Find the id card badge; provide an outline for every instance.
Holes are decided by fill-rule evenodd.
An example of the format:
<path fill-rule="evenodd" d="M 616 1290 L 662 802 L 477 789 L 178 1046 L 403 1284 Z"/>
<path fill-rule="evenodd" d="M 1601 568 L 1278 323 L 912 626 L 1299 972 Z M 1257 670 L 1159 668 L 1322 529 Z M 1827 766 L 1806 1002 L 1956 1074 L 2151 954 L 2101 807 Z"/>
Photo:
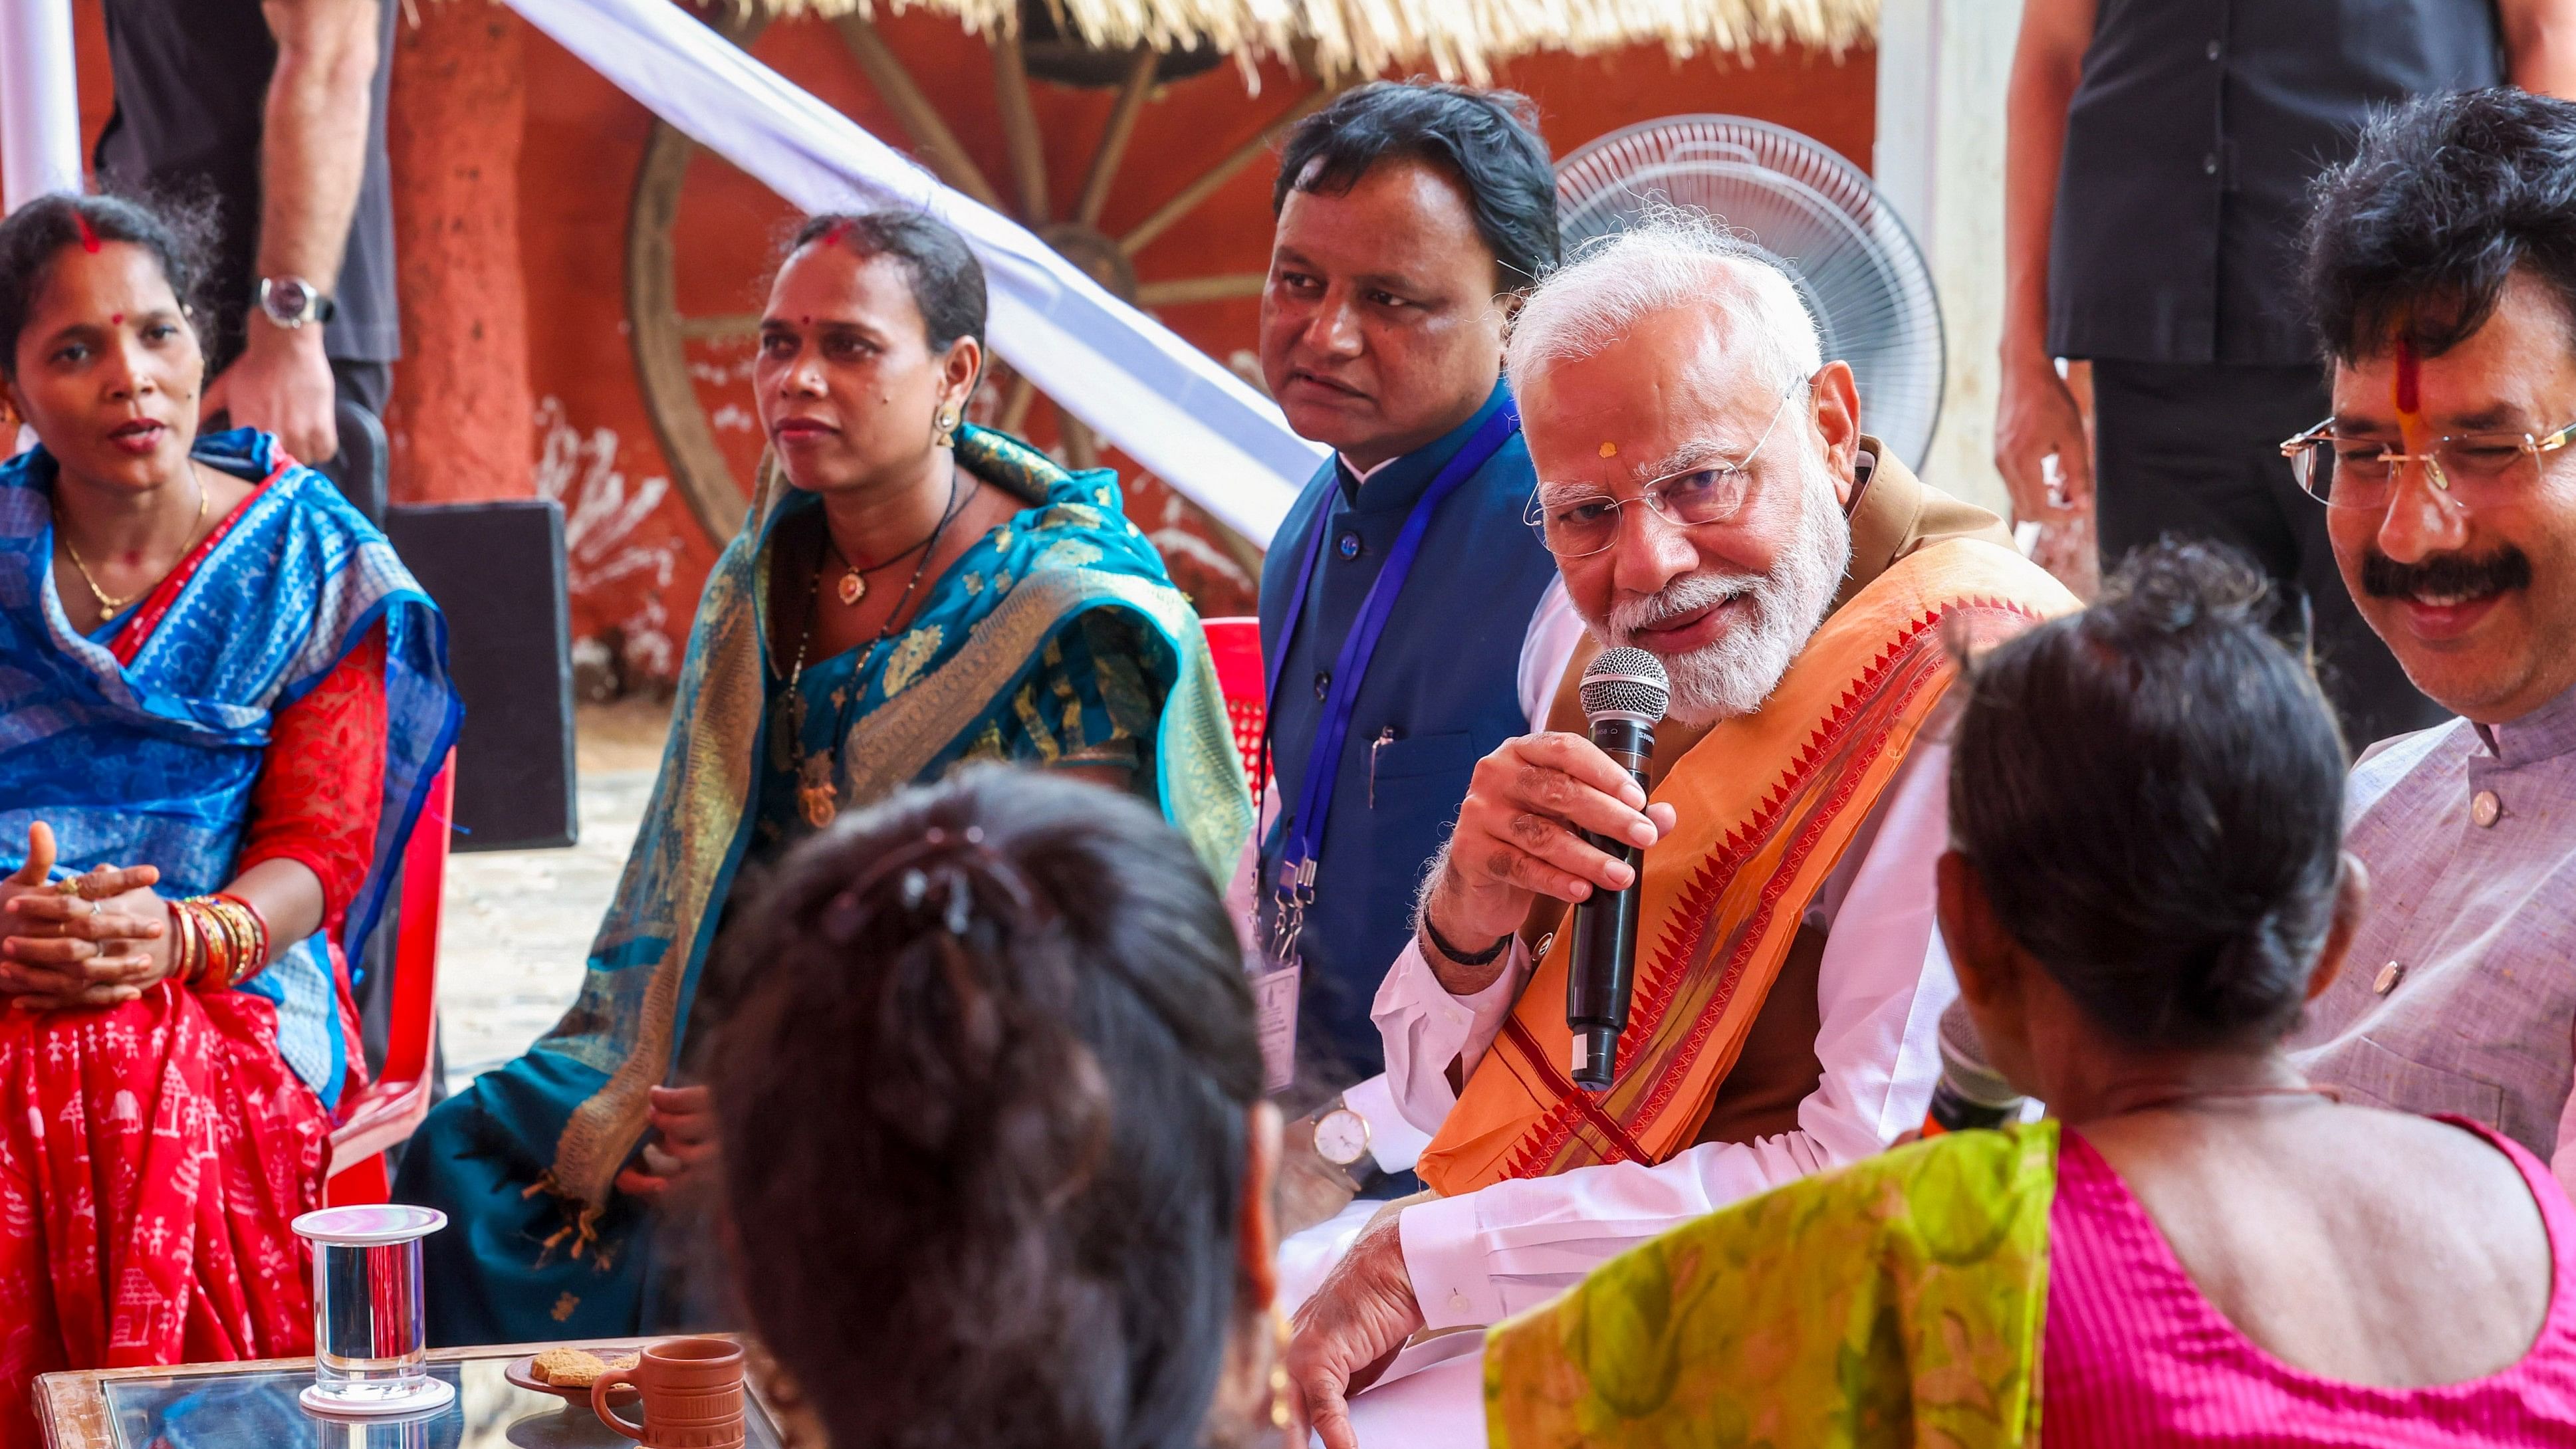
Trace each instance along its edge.
<path fill-rule="evenodd" d="M 1258 1037 L 1263 1063 L 1265 1092 L 1274 1095 L 1285 1091 L 1295 1078 L 1296 1039 L 1302 972 L 1300 963 L 1294 959 L 1284 962 L 1273 961 L 1258 953 L 1247 953 L 1246 964 L 1255 1000 Z"/>

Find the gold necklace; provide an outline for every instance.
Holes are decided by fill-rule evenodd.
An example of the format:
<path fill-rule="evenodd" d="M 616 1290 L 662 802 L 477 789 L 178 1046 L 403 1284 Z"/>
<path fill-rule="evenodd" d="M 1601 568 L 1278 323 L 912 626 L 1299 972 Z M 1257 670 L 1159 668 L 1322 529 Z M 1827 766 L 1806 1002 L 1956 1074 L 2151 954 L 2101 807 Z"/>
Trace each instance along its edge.
<path fill-rule="evenodd" d="M 797 801 L 806 824 L 818 830 L 830 824 L 837 814 L 837 746 L 806 754 L 800 742 L 807 714 L 800 686 L 802 669 L 812 642 L 822 569 L 818 558 L 796 654 L 771 726 L 788 744 L 787 753 L 795 757 L 798 771 Z M 953 478 L 951 498 L 936 527 L 924 542 L 920 561 L 874 639 L 865 646 L 871 654 L 892 635 L 951 522 L 963 511 L 962 478 Z M 847 700 L 835 714 L 833 737 L 836 742 L 846 734 Z"/>
<path fill-rule="evenodd" d="M 162 581 L 158 578 L 144 588 L 121 598 L 113 597 L 103 591 L 82 560 L 68 534 L 62 531 L 58 508 L 54 519 L 57 533 L 67 554 L 88 590 L 106 615 L 113 616 L 147 594 Z M 208 509 L 208 497 L 201 480 L 196 480 L 199 499 L 196 517 L 189 531 L 187 543 L 192 545 L 204 523 Z M 183 545 L 180 557 L 185 558 L 187 545 Z"/>

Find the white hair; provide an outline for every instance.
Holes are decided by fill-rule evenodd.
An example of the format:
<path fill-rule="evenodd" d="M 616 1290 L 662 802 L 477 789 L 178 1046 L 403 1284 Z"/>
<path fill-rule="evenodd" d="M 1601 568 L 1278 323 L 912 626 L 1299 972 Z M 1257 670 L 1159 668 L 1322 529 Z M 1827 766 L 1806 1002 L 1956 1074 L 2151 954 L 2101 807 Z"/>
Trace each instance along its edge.
<path fill-rule="evenodd" d="M 1819 330 L 1785 267 L 1767 252 L 1697 211 L 1658 202 L 1628 229 L 1585 242 L 1571 260 L 1547 274 L 1526 297 L 1513 320 L 1506 348 L 1506 369 L 1516 389 L 1551 362 L 1589 358 L 1626 337 L 1641 318 L 1660 311 L 1689 308 L 1710 309 L 1727 318 L 1730 349 L 1777 393 L 1814 374 L 1823 364 Z"/>

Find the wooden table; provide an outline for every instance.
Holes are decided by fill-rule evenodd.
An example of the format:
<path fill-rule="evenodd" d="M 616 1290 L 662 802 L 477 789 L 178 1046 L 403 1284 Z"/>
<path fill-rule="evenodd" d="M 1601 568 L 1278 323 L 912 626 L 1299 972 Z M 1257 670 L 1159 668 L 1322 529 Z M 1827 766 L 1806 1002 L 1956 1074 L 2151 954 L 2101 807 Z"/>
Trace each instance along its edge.
<path fill-rule="evenodd" d="M 302 1409 L 295 1397 L 311 1380 L 315 1361 L 309 1358 L 189 1366 L 59 1372 L 38 1377 L 33 1397 L 39 1423 L 49 1449 L 144 1449 L 161 1444 L 190 1449 L 557 1449 L 634 1449 L 634 1443 L 598 1422 L 589 1407 L 506 1383 L 502 1368 L 511 1361 L 555 1344 L 431 1350 L 431 1372 L 458 1386 L 457 1400 L 433 1414 L 369 1419 L 319 1416 Z M 780 1436 L 757 1392 L 747 1396 L 747 1449 L 780 1449 Z M 614 1340 L 574 1345 L 613 1351 L 631 1350 L 646 1340 Z"/>

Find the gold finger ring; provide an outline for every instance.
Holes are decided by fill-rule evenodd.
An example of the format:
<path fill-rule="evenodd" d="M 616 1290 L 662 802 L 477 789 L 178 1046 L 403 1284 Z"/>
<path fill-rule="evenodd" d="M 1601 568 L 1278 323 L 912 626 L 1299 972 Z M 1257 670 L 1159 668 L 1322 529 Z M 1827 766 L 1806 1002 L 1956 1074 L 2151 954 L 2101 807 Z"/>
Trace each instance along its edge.
<path fill-rule="evenodd" d="M 52 888 L 59 894 L 72 897 L 84 897 L 83 883 L 85 878 L 80 876 L 70 876 L 54 883 Z"/>

